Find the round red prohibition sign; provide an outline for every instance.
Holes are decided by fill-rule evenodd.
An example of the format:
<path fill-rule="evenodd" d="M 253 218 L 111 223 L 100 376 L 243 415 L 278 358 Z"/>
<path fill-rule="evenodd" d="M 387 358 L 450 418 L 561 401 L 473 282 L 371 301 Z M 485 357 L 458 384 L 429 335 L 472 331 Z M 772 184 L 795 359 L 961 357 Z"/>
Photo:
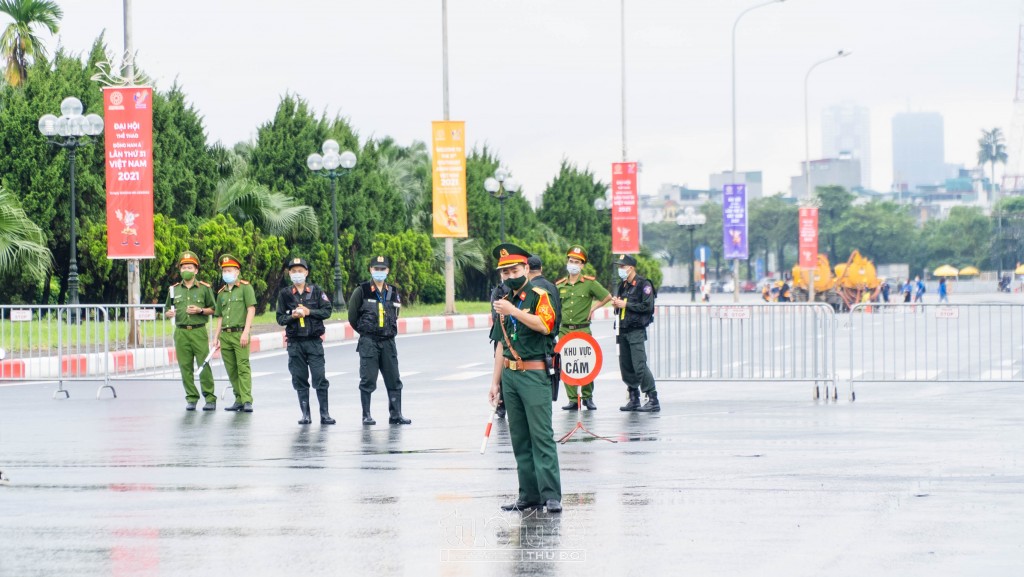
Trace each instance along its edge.
<path fill-rule="evenodd" d="M 579 386 L 591 383 L 601 370 L 603 359 L 602 350 L 593 336 L 582 332 L 571 332 L 559 339 L 554 351 L 560 355 L 561 373 L 561 380 L 568 385 Z"/>

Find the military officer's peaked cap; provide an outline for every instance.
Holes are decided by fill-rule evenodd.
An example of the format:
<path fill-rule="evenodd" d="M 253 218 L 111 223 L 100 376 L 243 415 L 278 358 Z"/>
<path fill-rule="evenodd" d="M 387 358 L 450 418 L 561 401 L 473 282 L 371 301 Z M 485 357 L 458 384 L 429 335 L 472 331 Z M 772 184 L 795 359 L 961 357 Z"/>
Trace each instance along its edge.
<path fill-rule="evenodd" d="M 179 262 L 179 267 L 186 264 L 193 264 L 198 268 L 200 264 L 197 256 L 194 252 L 190 251 L 184 251 L 180 257 Z"/>
<path fill-rule="evenodd" d="M 378 255 L 370 258 L 369 268 L 390 268 L 391 264 L 391 261 L 389 257 L 382 255 Z"/>
<path fill-rule="evenodd" d="M 585 263 L 586 263 L 588 259 L 586 251 L 582 247 L 578 245 L 571 246 L 566 254 L 567 258 L 570 257 L 578 259 Z"/>
<path fill-rule="evenodd" d="M 625 254 L 621 254 L 617 256 L 615 264 L 619 266 L 631 266 L 636 267 L 637 263 L 636 259 L 631 255 Z"/>
<path fill-rule="evenodd" d="M 530 256 L 528 252 L 516 245 L 511 243 L 504 243 L 497 246 L 492 253 L 493 257 L 497 259 L 497 270 L 521 264 L 526 265 Z"/>
<path fill-rule="evenodd" d="M 220 268 L 230 267 L 241 268 L 239 261 L 231 254 L 224 254 L 219 257 L 218 261 Z"/>
<path fill-rule="evenodd" d="M 292 267 L 299 266 L 303 267 L 308 273 L 310 269 L 308 262 L 304 259 L 299 257 L 289 258 L 286 264 L 286 269 L 291 269 Z"/>

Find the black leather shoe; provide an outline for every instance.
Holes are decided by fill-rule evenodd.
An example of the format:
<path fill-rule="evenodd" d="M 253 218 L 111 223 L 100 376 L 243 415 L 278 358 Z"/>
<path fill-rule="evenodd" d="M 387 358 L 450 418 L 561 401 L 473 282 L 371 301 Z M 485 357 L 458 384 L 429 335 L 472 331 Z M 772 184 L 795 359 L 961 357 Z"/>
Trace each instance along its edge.
<path fill-rule="evenodd" d="M 583 406 L 587 408 L 587 410 L 592 411 L 598 410 L 597 409 L 596 404 L 594 403 L 592 399 L 588 398 L 587 399 L 583 399 Z"/>
<path fill-rule="evenodd" d="M 396 417 L 389 417 L 389 424 L 395 424 L 406 425 L 411 424 L 411 420 L 402 416 Z"/>
<path fill-rule="evenodd" d="M 578 402 L 574 400 L 572 400 L 572 401 L 564 406 L 561 407 L 562 410 L 571 411 L 577 411 L 578 409 Z"/>
<path fill-rule="evenodd" d="M 201 410 L 206 411 L 215 411 L 216 409 L 216 401 L 211 401 L 213 402 L 206 402 Z"/>
<path fill-rule="evenodd" d="M 545 508 L 548 513 L 558 513 L 562 512 L 562 506 L 559 500 L 554 499 L 550 499 L 546 501 Z"/>
<path fill-rule="evenodd" d="M 193 402 L 189 401 L 191 402 L 187 402 L 185 411 L 194 411 L 196 410 L 197 402 Z"/>
<path fill-rule="evenodd" d="M 253 407 L 251 402 L 245 402 L 241 410 L 242 411 L 248 413 L 252 413 L 253 411 Z"/>
<path fill-rule="evenodd" d="M 495 412 L 496 418 L 501 419 L 506 418 L 506 409 L 504 404 L 499 404 Z"/>
<path fill-rule="evenodd" d="M 518 501 L 518 500 L 512 503 L 505 504 L 500 507 L 502 511 L 525 511 L 543 507 L 543 505 L 539 503 L 528 503 L 524 501 Z"/>
<path fill-rule="evenodd" d="M 242 409 L 244 405 L 236 400 L 231 406 L 227 407 L 224 408 L 225 411 L 238 411 Z"/>

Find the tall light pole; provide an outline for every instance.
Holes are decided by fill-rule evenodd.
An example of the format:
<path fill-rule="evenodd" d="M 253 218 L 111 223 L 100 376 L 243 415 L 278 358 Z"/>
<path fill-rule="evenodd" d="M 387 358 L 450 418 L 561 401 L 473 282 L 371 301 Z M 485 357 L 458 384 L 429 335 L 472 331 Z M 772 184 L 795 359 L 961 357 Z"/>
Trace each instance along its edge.
<path fill-rule="evenodd" d="M 344 151 L 339 154 L 340 147 L 336 140 L 330 139 L 324 142 L 322 146 L 323 155 L 316 153 L 310 154 L 307 159 L 307 167 L 315 173 L 329 179 L 331 184 L 334 255 L 334 282 L 335 286 L 334 305 L 343 311 L 346 307 L 343 294 L 339 247 L 339 232 L 337 212 L 337 179 L 353 168 L 357 161 L 356 155 L 350 151 Z M 345 171 L 338 171 L 339 166 Z"/>
<path fill-rule="evenodd" d="M 732 115 L 732 165 L 730 177 L 730 184 L 736 184 L 737 166 L 737 148 L 736 81 L 736 33 L 739 22 L 745 15 L 754 10 L 774 4 L 783 2 L 786 0 L 769 0 L 752 6 L 741 12 L 736 18 L 732 27 L 731 48 L 731 89 Z M 739 301 L 739 259 L 734 259 L 734 268 L 733 272 L 734 282 L 734 303 Z"/>
<path fill-rule="evenodd" d="M 836 54 L 816 62 L 809 68 L 805 76 L 804 83 L 804 99 L 805 133 L 805 176 L 806 186 L 805 199 L 811 199 L 813 191 L 811 180 L 810 162 L 809 141 L 809 78 L 812 72 L 819 66 L 825 63 L 850 55 L 851 53 L 840 49 Z"/>
<path fill-rule="evenodd" d="M 454 239 L 446 236 L 444 245 L 445 249 L 444 265 L 445 269 L 445 315 L 456 315 L 455 301 Z M 449 98 L 449 78 L 447 0 L 441 0 L 442 10 L 442 42 L 443 76 L 443 121 L 450 121 Z"/>
<path fill-rule="evenodd" d="M 97 114 L 82 115 L 84 106 L 77 97 L 67 97 L 60 103 L 61 114 L 59 118 L 51 114 L 43 115 L 38 122 L 39 131 L 47 138 L 47 142 L 68 151 L 70 187 L 70 234 L 68 280 L 68 305 L 79 305 L 78 290 L 79 279 L 77 263 L 76 204 L 75 171 L 76 152 L 79 147 L 91 143 L 90 136 L 94 137 L 103 133 L 104 127 L 103 119 Z"/>
<path fill-rule="evenodd" d="M 484 189 L 500 202 L 500 234 L 501 242 L 505 243 L 505 218 L 504 203 L 510 196 L 519 190 L 520 186 L 518 182 L 512 177 L 508 171 L 502 168 L 498 168 L 493 176 L 486 179 L 484 183 Z"/>
<path fill-rule="evenodd" d="M 627 153 L 627 130 L 626 107 L 626 67 L 625 44 L 625 0 L 620 0 L 620 23 L 621 69 L 621 127 L 622 149 L 622 162 L 627 162 L 628 158 Z"/>
<path fill-rule="evenodd" d="M 696 258 L 694 243 L 694 232 L 696 228 L 703 226 L 706 222 L 706 215 L 700 212 L 695 211 L 692 206 L 687 206 L 681 214 L 677 218 L 677 225 L 688 230 L 690 241 L 689 254 L 691 255 L 689 267 L 690 272 L 689 279 L 691 299 L 691 303 L 696 302 L 695 295 L 695 282 L 694 265 Z"/>

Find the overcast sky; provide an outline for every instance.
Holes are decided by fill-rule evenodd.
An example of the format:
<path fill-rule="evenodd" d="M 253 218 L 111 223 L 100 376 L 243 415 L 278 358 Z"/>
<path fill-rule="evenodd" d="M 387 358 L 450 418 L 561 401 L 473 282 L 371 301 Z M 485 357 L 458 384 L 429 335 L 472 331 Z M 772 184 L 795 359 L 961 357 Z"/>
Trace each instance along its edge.
<path fill-rule="evenodd" d="M 872 187 L 887 191 L 892 179 L 891 116 L 898 111 L 935 111 L 944 115 L 946 161 L 974 166 L 980 129 L 998 127 L 1010 132 L 1021 0 L 789 0 L 750 12 L 740 23 L 737 42 L 739 170 L 764 170 L 765 193 L 787 190 L 804 157 L 803 81 L 809 65 L 844 48 L 853 55 L 818 67 L 810 81 L 812 158 L 821 150 L 820 121 L 822 108 L 847 101 L 870 108 L 872 119 Z M 133 26 L 139 63 L 164 89 L 176 78 L 204 117 L 209 137 L 230 144 L 255 137 L 256 127 L 271 118 L 281 94 L 291 91 L 309 100 L 316 109 L 347 116 L 362 137 L 391 135 L 402 143 L 428 139 L 430 122 L 442 116 L 441 0 L 134 0 Z M 564 157 L 592 170 L 607 183 L 611 162 L 621 160 L 620 81 L 620 0 L 448 0 L 451 118 L 466 120 L 469 141 L 494 148 L 531 197 L 543 191 Z M 707 188 L 709 174 L 731 166 L 730 89 L 730 33 L 734 17 L 758 0 L 626 0 L 627 142 L 629 159 L 642 162 L 641 193 L 652 194 L 665 182 Z M 71 51 L 84 52 L 104 28 L 111 50 L 122 51 L 122 0 L 58 0 L 64 11 L 59 42 Z"/>

